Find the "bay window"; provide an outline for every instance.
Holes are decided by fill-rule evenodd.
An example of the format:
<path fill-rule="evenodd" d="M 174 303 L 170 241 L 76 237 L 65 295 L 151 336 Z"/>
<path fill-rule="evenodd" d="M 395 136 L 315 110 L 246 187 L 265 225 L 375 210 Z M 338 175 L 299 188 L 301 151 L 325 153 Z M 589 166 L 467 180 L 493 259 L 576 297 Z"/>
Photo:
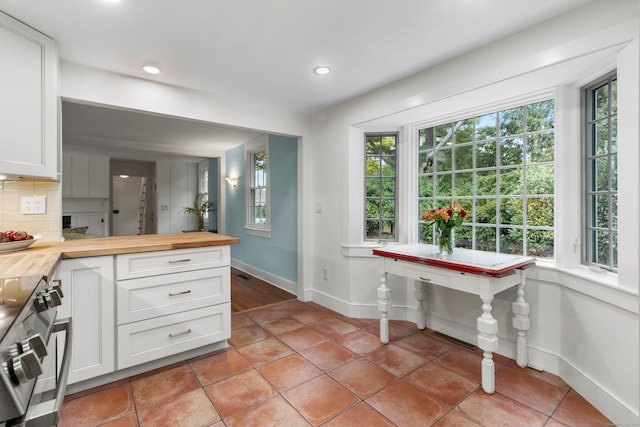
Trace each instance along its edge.
<path fill-rule="evenodd" d="M 554 254 L 554 99 L 541 101 L 418 129 L 418 206 L 417 219 L 421 218 L 422 211 L 450 204 L 454 200 L 460 203 L 465 210 L 471 213 L 461 227 L 455 230 L 456 246 L 480 250 L 552 258 Z M 435 227 L 419 220 L 418 241 L 424 243 L 435 243 Z"/>
<path fill-rule="evenodd" d="M 583 94 L 585 111 L 584 152 L 584 172 L 583 177 L 585 193 L 584 198 L 585 219 L 584 236 L 584 264 L 597 266 L 612 271 L 617 271 L 618 263 L 618 228 L 617 139 L 617 79 L 614 73 L 586 87 Z"/>
<path fill-rule="evenodd" d="M 397 241 L 398 185 L 397 142 L 398 136 L 396 132 L 386 134 L 365 134 L 365 216 L 364 220 L 365 226 L 365 240 L 386 241 Z"/>

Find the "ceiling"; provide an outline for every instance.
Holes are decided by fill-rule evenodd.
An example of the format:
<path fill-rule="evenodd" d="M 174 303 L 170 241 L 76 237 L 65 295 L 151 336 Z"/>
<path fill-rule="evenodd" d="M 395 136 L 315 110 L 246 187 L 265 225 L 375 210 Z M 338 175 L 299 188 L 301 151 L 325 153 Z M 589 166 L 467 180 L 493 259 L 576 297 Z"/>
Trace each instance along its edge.
<path fill-rule="evenodd" d="M 101 0 L 0 0 L 0 10 L 41 31 L 57 41 L 61 60 L 201 91 L 257 106 L 310 115 L 459 55 L 585 4 L 594 0 L 399 0 L 393 1 L 351 0 L 185 0 L 122 0 L 118 4 Z M 157 126 L 158 117 L 132 112 L 115 112 L 77 104 L 68 108 L 62 132 L 86 133 L 95 141 L 100 139 L 133 140 L 161 147 L 244 142 L 255 134 L 239 129 L 223 129 L 215 125 L 173 119 L 164 126 Z M 140 67 L 150 62 L 161 68 L 162 74 L 152 76 L 144 73 Z M 318 65 L 331 66 L 332 74 L 317 77 L 311 70 Z"/>

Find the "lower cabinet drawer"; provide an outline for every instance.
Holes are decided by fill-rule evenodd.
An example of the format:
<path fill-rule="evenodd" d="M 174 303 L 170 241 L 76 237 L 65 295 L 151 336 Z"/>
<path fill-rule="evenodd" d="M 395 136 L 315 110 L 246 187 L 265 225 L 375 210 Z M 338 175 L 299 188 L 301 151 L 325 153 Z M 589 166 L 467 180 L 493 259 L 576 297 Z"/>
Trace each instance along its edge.
<path fill-rule="evenodd" d="M 147 362 L 210 344 L 230 339 L 231 327 L 230 304 L 226 303 L 161 317 L 118 326 L 117 333 L 118 346 L 117 355 L 117 368 L 121 369 Z"/>
<path fill-rule="evenodd" d="M 226 266 L 230 266 L 230 246 L 216 246 L 201 248 L 168 250 L 164 251 L 123 254 L 116 256 L 116 280 L 131 279 L 189 271 Z"/>
<path fill-rule="evenodd" d="M 230 267 L 220 267 L 218 268 L 148 277 L 139 279 L 121 280 L 117 282 L 117 323 L 121 325 L 127 323 L 144 320 L 223 303 L 230 301 Z"/>

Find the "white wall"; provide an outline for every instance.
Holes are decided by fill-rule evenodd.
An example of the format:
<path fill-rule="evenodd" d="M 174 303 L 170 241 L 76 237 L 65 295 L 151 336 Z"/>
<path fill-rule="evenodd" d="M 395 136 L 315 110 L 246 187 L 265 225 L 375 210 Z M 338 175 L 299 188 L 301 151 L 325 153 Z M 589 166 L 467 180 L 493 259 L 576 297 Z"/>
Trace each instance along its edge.
<path fill-rule="evenodd" d="M 378 317 L 375 289 L 379 283 L 378 260 L 370 254 L 373 246 L 363 242 L 362 134 L 367 130 L 402 129 L 406 132 L 398 152 L 414 150 L 409 136 L 418 122 L 436 123 L 452 116 L 471 116 L 477 112 L 540 97 L 556 97 L 556 240 L 557 262 L 540 262 L 527 286 L 527 300 L 531 303 L 530 364 L 559 375 L 617 424 L 637 424 L 640 403 L 638 291 L 640 281 L 637 213 L 639 209 L 638 100 L 638 1 L 612 1 L 601 1 L 393 84 L 322 113 L 313 117 L 313 137 L 323 143 L 306 147 L 305 159 L 311 159 L 306 175 L 312 177 L 309 205 L 311 209 L 321 203 L 322 212 L 311 211 L 305 245 L 305 297 L 349 315 Z M 580 265 L 580 251 L 573 252 L 573 243 L 580 243 L 580 172 L 579 88 L 592 78 L 618 68 L 619 106 L 620 199 L 629 210 L 620 207 L 620 274 L 594 273 Z M 437 287 L 429 287 L 426 305 L 429 312 L 428 325 L 462 339 L 475 340 L 475 320 L 481 311 L 477 298 Z M 417 206 L 410 162 L 400 179 L 401 233 L 407 243 L 414 239 Z M 500 353 L 513 358 L 515 333 L 510 323 L 510 304 L 514 291 L 507 291 L 496 297 L 493 315 L 499 320 Z M 413 282 L 391 276 L 390 282 L 393 307 L 390 318 L 414 320 Z M 329 280 L 322 279 L 322 268 L 328 268 Z M 340 158 L 340 169 L 326 165 L 336 165 Z"/>

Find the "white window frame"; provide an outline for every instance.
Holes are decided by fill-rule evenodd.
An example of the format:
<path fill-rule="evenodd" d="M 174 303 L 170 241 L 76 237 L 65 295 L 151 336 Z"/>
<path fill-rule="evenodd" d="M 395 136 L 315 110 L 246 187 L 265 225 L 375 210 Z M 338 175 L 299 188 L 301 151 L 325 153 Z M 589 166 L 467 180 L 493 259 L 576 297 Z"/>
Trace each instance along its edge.
<path fill-rule="evenodd" d="M 428 121 L 424 121 L 412 124 L 407 128 L 410 135 L 412 155 L 415 155 L 413 163 L 417 166 L 413 178 L 418 176 L 417 164 L 418 162 L 418 131 L 422 129 L 488 114 L 536 103 L 542 101 L 552 99 L 555 105 L 554 108 L 557 114 L 557 99 L 555 91 L 547 90 L 505 100 L 498 102 L 484 105 L 479 107 L 457 112 L 454 114 L 441 116 Z M 419 234 L 418 225 L 421 221 L 420 219 L 410 215 L 409 220 L 415 224 L 411 231 L 410 243 L 417 243 Z M 415 208 L 413 211 L 417 212 L 418 208 L 418 196 L 417 179 L 413 179 L 416 181 L 414 194 L 415 204 Z M 557 204 L 558 194 L 558 188 L 555 188 L 554 196 L 554 204 Z M 554 244 L 554 257 L 546 260 L 553 261 L 556 255 L 555 249 L 558 245 Z M 553 227 L 555 236 L 558 226 L 556 222 Z M 556 114 L 554 129 L 557 129 L 557 116 Z M 557 156 L 554 156 L 554 165 L 558 161 Z M 455 199 L 452 195 L 451 199 Z"/>
<path fill-rule="evenodd" d="M 246 175 L 245 184 L 245 225 L 244 230 L 247 234 L 261 237 L 270 238 L 271 233 L 270 224 L 270 218 L 271 214 L 270 205 L 270 173 L 269 168 L 270 160 L 268 139 L 268 135 L 261 135 L 245 144 Z M 261 224 L 252 223 L 251 216 L 253 201 L 251 195 L 254 188 L 254 174 L 253 170 L 254 164 L 254 154 L 265 151 L 266 156 L 265 173 L 265 217 L 265 223 Z"/>
<path fill-rule="evenodd" d="M 374 241 L 379 243 L 384 242 L 398 242 L 399 228 L 399 178 L 401 174 L 400 157 L 400 145 L 399 141 L 400 135 L 400 131 L 393 131 L 389 132 L 365 132 L 363 136 L 363 150 L 365 153 L 364 159 L 365 163 L 364 170 L 364 179 L 365 187 L 363 201 L 365 205 L 364 209 L 363 226 L 364 224 L 363 235 L 363 240 L 370 242 Z M 396 161 L 395 174 L 393 177 L 386 177 L 395 179 L 395 195 L 394 199 L 395 207 L 395 215 L 393 219 L 394 225 L 394 234 L 392 238 L 388 239 L 384 239 L 380 237 L 373 239 L 369 239 L 366 234 L 367 199 L 366 192 L 367 183 L 366 166 L 367 157 L 366 154 L 366 139 L 369 137 L 387 137 L 392 135 L 395 139 L 395 157 Z M 384 177 L 380 175 L 375 177 L 380 179 Z M 382 218 L 376 218 L 374 219 L 382 221 Z M 379 199 L 383 199 L 381 195 Z"/>
<path fill-rule="evenodd" d="M 618 69 L 616 59 L 612 57 L 595 67 L 586 70 L 574 79 L 570 84 L 557 86 L 556 123 L 556 139 L 564 143 L 556 143 L 556 163 L 563 165 L 564 170 L 562 174 L 556 167 L 557 181 L 562 183 L 556 187 L 556 212 L 573 212 L 573 215 L 556 215 L 556 254 L 555 261 L 547 266 L 610 288 L 618 288 L 620 284 L 617 272 L 612 272 L 596 266 L 587 265 L 584 261 L 584 239 L 585 217 L 583 169 L 584 157 L 584 128 L 582 97 L 583 89 Z M 546 266 L 545 260 L 538 260 L 538 265 Z M 624 193 L 624 187 L 618 191 Z"/>

